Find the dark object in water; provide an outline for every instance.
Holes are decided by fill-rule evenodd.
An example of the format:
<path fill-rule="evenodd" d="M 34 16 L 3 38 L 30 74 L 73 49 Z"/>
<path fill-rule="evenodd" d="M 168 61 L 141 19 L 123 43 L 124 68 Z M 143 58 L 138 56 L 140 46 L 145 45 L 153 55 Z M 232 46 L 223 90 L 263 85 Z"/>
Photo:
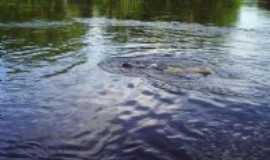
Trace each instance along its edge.
<path fill-rule="evenodd" d="M 109 58 L 103 61 L 98 65 L 103 69 L 112 73 L 119 73 L 124 74 L 130 76 L 140 76 L 153 77 L 158 78 L 156 77 L 168 79 L 173 77 L 178 79 L 179 77 L 186 78 L 190 79 L 192 77 L 196 79 L 201 78 L 201 76 L 205 77 L 210 75 L 214 73 L 210 67 L 206 66 L 201 63 L 197 61 L 190 60 L 189 58 L 183 58 L 161 57 L 154 55 L 156 56 L 151 56 L 129 57 L 115 57 Z"/>
<path fill-rule="evenodd" d="M 224 72 L 222 68 L 218 68 L 218 66 L 214 66 L 213 64 L 207 63 L 203 60 L 195 58 L 192 58 L 189 56 L 182 55 L 178 57 L 171 57 L 159 55 L 141 55 L 143 56 L 129 57 L 111 57 L 103 60 L 97 65 L 105 71 L 116 74 L 121 74 L 130 77 L 138 77 L 147 79 L 155 87 L 178 93 L 183 90 L 194 90 L 199 91 L 205 93 L 210 93 L 218 94 L 222 96 L 225 94 L 232 97 L 237 96 L 250 97 L 254 96 L 253 93 L 250 96 L 246 93 L 250 91 L 249 90 L 243 94 L 240 92 L 246 91 L 242 84 L 243 82 L 240 80 L 234 80 L 232 84 L 232 79 L 227 76 Z"/>
<path fill-rule="evenodd" d="M 133 67 L 131 64 L 127 63 L 123 63 L 122 66 L 124 68 L 125 68 L 129 69 Z"/>

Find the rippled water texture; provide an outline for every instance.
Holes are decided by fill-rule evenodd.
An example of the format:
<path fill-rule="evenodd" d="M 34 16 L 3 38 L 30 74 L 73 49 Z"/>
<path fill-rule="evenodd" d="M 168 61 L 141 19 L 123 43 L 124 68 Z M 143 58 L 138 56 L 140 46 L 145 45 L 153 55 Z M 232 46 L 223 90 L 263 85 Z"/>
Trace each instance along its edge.
<path fill-rule="evenodd" d="M 120 0 L 116 1 L 108 0 L 0 0 L 0 159 L 7 160 L 37 160 L 180 160 L 268 160 L 270 153 L 270 11 L 269 2 L 262 0 L 192 0 Z M 206 67 L 211 69 L 211 75 L 188 76 L 166 73 L 162 68 L 169 66 L 179 66 L 183 68 L 196 67 Z M 126 63 L 133 65 L 125 67 Z"/>

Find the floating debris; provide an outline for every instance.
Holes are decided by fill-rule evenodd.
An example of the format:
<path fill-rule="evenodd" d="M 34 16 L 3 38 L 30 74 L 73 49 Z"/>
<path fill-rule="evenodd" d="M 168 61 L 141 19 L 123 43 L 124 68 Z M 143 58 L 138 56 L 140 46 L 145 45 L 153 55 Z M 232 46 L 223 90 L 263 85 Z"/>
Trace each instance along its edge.
<path fill-rule="evenodd" d="M 170 74 L 174 75 L 178 75 L 183 76 L 193 74 L 199 74 L 205 76 L 207 76 L 213 74 L 213 72 L 210 68 L 206 67 L 199 67 L 183 68 L 172 66 L 170 66 L 164 70 L 164 72 Z"/>

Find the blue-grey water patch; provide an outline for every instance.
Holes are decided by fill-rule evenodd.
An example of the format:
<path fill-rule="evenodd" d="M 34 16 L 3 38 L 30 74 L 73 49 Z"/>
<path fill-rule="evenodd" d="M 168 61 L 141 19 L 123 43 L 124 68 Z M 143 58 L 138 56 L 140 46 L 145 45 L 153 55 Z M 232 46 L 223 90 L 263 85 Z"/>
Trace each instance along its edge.
<path fill-rule="evenodd" d="M 194 1 L 170 0 L 165 2 L 161 0 L 121 0 L 117 1 L 73 0 L 46 1 L 26 0 L 0 1 L 0 159 L 21 160 L 37 159 L 60 160 L 70 159 L 75 160 L 134 160 L 138 159 L 157 160 L 225 160 L 229 159 L 246 160 L 266 160 L 270 154 L 270 113 L 270 55 L 269 4 L 262 0 Z"/>

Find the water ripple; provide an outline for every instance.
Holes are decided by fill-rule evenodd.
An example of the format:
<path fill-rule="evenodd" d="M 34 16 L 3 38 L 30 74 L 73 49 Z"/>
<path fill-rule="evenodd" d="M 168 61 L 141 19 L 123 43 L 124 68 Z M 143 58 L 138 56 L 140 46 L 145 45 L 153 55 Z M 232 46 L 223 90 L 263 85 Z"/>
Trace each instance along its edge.
<path fill-rule="evenodd" d="M 14 22 L 0 23 L 0 28 L 31 28 L 36 29 L 34 28 L 42 29 L 53 28 L 57 28 L 69 25 L 73 25 L 75 23 L 71 21 L 65 21 L 67 22 L 61 21 L 47 21 L 37 20 L 33 20 L 35 21 L 23 22 Z"/>
<path fill-rule="evenodd" d="M 71 159 L 86 160 L 90 159 L 119 160 L 139 159 L 156 160 L 197 160 L 240 159 L 259 160 L 268 159 L 270 145 L 269 132 L 270 127 L 269 91 L 270 87 L 269 76 L 269 31 L 255 30 L 233 27 L 223 27 L 209 26 L 191 23 L 171 22 L 148 22 L 128 20 L 119 20 L 103 18 L 77 18 L 70 24 L 54 22 L 50 23 L 32 21 L 19 24 L 0 24 L 0 142 L 0 159 Z M 197 75 L 178 75 L 162 72 L 170 65 L 176 67 L 209 67 L 212 72 L 209 76 Z"/>

